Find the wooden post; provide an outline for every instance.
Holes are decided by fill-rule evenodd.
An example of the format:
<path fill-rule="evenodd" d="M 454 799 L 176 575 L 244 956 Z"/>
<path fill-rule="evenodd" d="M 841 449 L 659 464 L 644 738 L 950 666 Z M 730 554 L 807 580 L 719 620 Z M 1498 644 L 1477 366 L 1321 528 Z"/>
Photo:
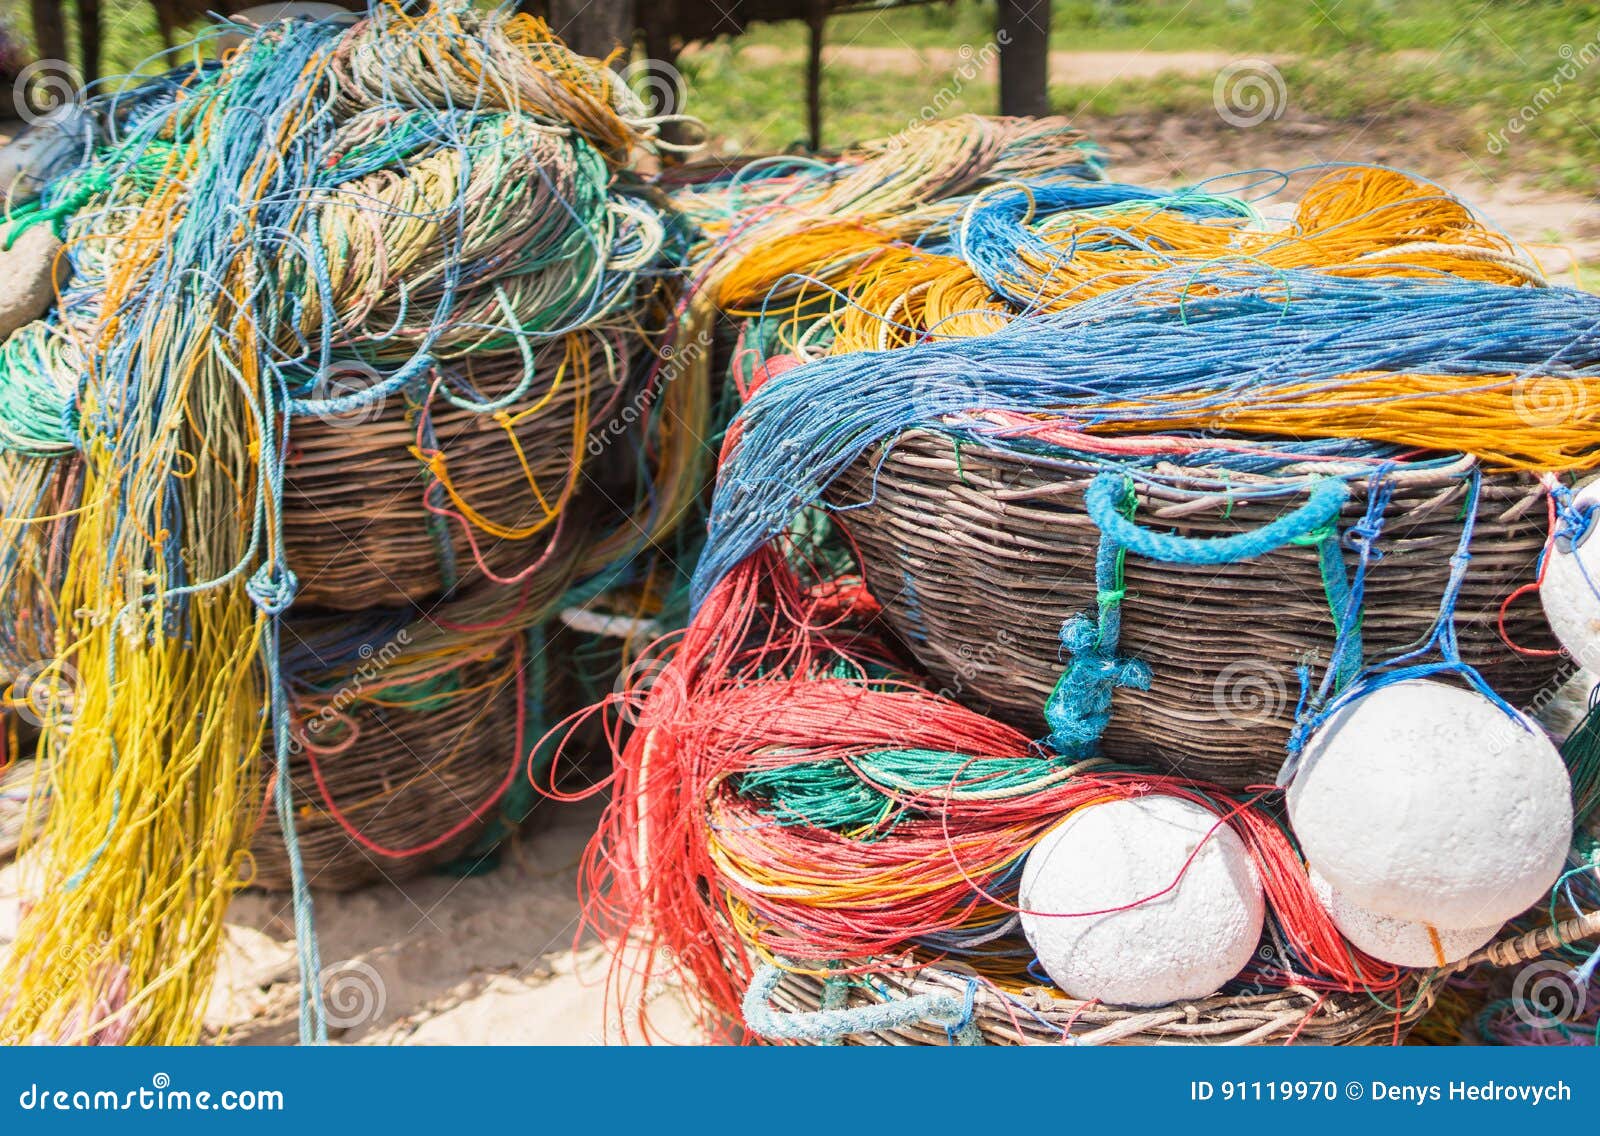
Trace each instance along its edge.
<path fill-rule="evenodd" d="M 103 25 L 101 0 L 78 0 L 79 33 L 82 63 L 82 75 L 85 85 L 92 84 L 99 78 L 101 65 Z"/>
<path fill-rule="evenodd" d="M 31 0 L 34 45 L 40 60 L 53 60 L 66 62 L 67 44 L 63 7 L 60 0 Z"/>
<path fill-rule="evenodd" d="M 620 46 L 624 50 L 621 66 L 626 66 L 631 52 L 637 22 L 635 0 L 548 0 L 549 21 L 553 31 L 565 41 L 569 47 L 583 55 L 604 59 Z"/>
<path fill-rule="evenodd" d="M 1050 0 L 999 0 L 998 30 L 1000 83 L 1000 113 L 1004 115 L 1039 116 L 1048 114 Z"/>
<path fill-rule="evenodd" d="M 822 126 L 821 93 L 825 31 L 827 9 L 826 0 L 810 0 L 807 16 L 809 36 L 806 85 L 808 142 L 811 152 L 821 151 L 822 146 Z"/>
<path fill-rule="evenodd" d="M 681 43 L 674 36 L 679 25 L 676 0 L 652 0 L 638 12 L 640 45 L 645 57 L 662 70 L 662 78 L 681 96 L 669 110 L 677 114 L 693 113 L 689 106 L 689 93 L 677 69 Z M 670 122 L 663 125 L 662 140 L 678 145 L 691 144 L 695 139 L 682 123 Z M 675 164 L 683 160 L 681 155 L 668 151 L 661 154 L 662 164 Z"/>

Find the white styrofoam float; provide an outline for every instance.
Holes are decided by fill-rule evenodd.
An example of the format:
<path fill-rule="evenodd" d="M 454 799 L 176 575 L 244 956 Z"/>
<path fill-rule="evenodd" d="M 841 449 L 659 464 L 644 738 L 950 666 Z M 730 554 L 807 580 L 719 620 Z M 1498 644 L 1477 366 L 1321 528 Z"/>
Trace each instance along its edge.
<path fill-rule="evenodd" d="M 1466 929 L 1438 928 L 1425 923 L 1400 919 L 1377 913 L 1351 902 L 1312 867 L 1309 879 L 1318 901 L 1347 940 L 1360 950 L 1378 959 L 1395 965 L 1420 968 L 1445 966 L 1468 956 L 1493 938 L 1500 925 Z"/>
<path fill-rule="evenodd" d="M 1069 996 L 1128 1006 L 1160 1005 L 1210 995 L 1245 967 L 1260 939 L 1264 915 L 1262 889 L 1241 839 L 1200 805 L 1171 796 L 1151 795 L 1090 806 L 1072 814 L 1038 843 L 1026 859 L 1020 888 L 1021 924 L 1048 976 Z"/>
<path fill-rule="evenodd" d="M 1573 817 L 1569 778 L 1559 753 L 1536 723 L 1519 713 L 1514 719 L 1478 692 L 1430 679 L 1412 679 L 1378 689 L 1346 705 L 1312 735 L 1286 797 L 1290 819 L 1307 859 L 1347 900 L 1374 913 L 1452 930 L 1501 925 L 1541 899 L 1560 873 L 1570 840 Z"/>
<path fill-rule="evenodd" d="M 1568 541 L 1558 540 L 1552 545 L 1546 558 L 1539 591 L 1546 618 L 1560 643 L 1580 666 L 1592 671 L 1600 671 L 1600 519 L 1596 519 L 1574 548 Z M 1581 512 L 1600 508 L 1600 478 L 1581 487 L 1574 498 L 1574 507 Z"/>

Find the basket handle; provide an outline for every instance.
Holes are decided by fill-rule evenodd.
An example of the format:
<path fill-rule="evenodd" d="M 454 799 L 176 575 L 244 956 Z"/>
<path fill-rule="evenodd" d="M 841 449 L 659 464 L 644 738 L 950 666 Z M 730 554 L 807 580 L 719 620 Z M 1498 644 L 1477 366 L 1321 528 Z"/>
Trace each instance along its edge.
<path fill-rule="evenodd" d="M 850 1034 L 866 1034 L 902 1028 L 924 1020 L 943 1027 L 961 1044 L 982 1044 L 973 1024 L 973 1002 L 977 980 L 970 980 L 966 996 L 944 992 L 913 995 L 897 1000 L 854 1007 L 808 1011 L 778 1012 L 769 1003 L 785 973 L 777 967 L 766 963 L 758 969 L 743 999 L 742 1009 L 748 1028 L 768 1039 L 814 1043 L 831 1041 Z"/>
<path fill-rule="evenodd" d="M 1122 515 L 1118 508 L 1123 491 L 1123 476 L 1108 472 L 1097 475 L 1084 496 L 1089 516 L 1106 537 L 1147 559 L 1201 565 L 1229 564 L 1258 557 L 1317 531 L 1334 520 L 1350 497 L 1349 486 L 1342 480 L 1330 477 L 1316 482 L 1306 503 L 1255 530 L 1227 537 L 1191 538 L 1155 532 Z"/>

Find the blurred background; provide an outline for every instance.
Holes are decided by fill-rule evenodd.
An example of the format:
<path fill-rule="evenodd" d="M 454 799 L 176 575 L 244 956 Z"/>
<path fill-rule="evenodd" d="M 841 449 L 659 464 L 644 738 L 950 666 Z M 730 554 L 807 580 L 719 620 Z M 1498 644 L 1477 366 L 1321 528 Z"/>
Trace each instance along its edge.
<path fill-rule="evenodd" d="M 816 143 L 826 148 L 904 128 L 910 118 L 1000 110 L 1002 72 L 1011 71 L 1008 111 L 1061 113 L 1106 124 L 1097 133 L 1137 135 L 1152 115 L 1172 124 L 1164 133 L 1178 139 L 1236 131 L 1241 124 L 1215 112 L 1219 98 L 1237 101 L 1233 117 L 1266 138 L 1358 133 L 1373 152 L 1402 148 L 1432 166 L 1443 156 L 1487 179 L 1513 171 L 1552 185 L 1594 190 L 1600 149 L 1600 81 L 1584 72 L 1600 58 L 1600 4 L 1537 0 L 1450 3 L 1426 0 L 944 0 L 916 3 L 822 0 L 523 0 L 580 50 L 602 55 L 621 39 L 632 49 L 621 65 L 654 96 L 708 123 L 714 152 L 774 151 Z M 156 68 L 152 54 L 205 23 L 208 12 L 249 8 L 222 0 L 0 0 L 0 63 L 13 77 L 33 59 L 64 60 L 80 80 Z M 807 78 L 815 80 L 820 137 L 812 137 Z M 1226 69 L 1242 62 L 1257 65 L 1246 74 Z"/>

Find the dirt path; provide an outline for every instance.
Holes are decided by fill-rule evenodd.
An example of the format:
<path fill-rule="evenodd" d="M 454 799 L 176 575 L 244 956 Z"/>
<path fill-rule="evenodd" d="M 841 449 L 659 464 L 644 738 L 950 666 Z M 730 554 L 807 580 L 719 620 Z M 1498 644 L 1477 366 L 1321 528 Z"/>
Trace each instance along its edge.
<path fill-rule="evenodd" d="M 596 805 L 559 806 L 545 803 L 544 827 L 505 848 L 498 869 L 466 880 L 437 875 L 393 885 L 378 885 L 347 894 L 318 894 L 314 903 L 332 1040 L 348 1044 L 602 1044 L 622 1039 L 618 1021 L 607 1019 L 603 987 L 609 959 L 592 940 L 573 946 L 579 923 L 576 865 L 599 817 Z M 207 1022 L 219 1040 L 235 1044 L 284 1044 L 296 1039 L 297 996 L 290 907 L 285 897 L 247 893 L 231 909 L 229 950 Z M 673 988 L 652 990 L 650 1020 L 671 1038 L 689 1042 L 696 1036 Z"/>
<path fill-rule="evenodd" d="M 1164 74 L 1204 75 L 1216 72 L 1235 58 L 1228 52 L 1210 51 L 1152 52 L 1138 51 L 1052 51 L 1050 57 L 1051 83 L 1076 85 L 1105 84 L 1121 79 L 1145 79 Z M 824 48 L 824 66 L 869 71 L 882 74 L 952 74 L 970 61 L 978 60 L 980 74 L 992 78 L 998 74 L 998 57 L 992 47 L 986 52 L 980 44 L 962 49 L 940 48 L 915 49 L 833 44 Z M 767 44 L 735 45 L 736 57 L 748 65 L 762 67 L 801 63 L 803 52 Z M 686 48 L 684 56 L 728 50 L 721 44 Z"/>

